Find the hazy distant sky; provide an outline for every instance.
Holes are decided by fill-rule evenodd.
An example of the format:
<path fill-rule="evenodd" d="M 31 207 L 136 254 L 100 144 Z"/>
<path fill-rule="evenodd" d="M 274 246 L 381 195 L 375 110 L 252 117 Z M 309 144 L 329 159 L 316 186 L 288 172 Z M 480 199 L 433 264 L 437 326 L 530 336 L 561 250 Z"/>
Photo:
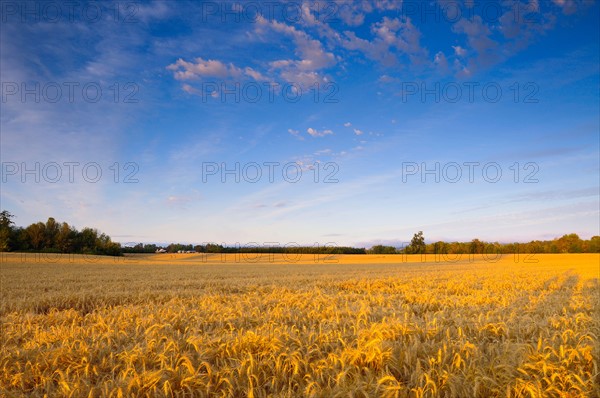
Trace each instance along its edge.
<path fill-rule="evenodd" d="M 52 217 L 79 227 L 94 226 L 121 242 L 313 243 L 363 246 L 408 241 L 414 232 L 423 230 L 428 241 L 480 239 L 505 242 L 553 238 L 573 231 L 585 239 L 599 233 L 599 131 L 600 107 L 599 36 L 600 6 L 597 1 L 570 0 L 472 1 L 383 1 L 346 2 L 241 2 L 156 1 L 152 2 L 1 2 L 1 139 L 2 173 L 1 207 L 15 213 L 18 226 Z"/>

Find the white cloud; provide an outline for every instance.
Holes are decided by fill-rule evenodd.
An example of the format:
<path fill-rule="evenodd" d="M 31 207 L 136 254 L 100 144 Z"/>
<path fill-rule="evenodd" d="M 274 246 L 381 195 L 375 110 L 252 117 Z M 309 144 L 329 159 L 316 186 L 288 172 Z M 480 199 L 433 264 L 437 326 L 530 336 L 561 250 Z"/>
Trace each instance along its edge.
<path fill-rule="evenodd" d="M 182 87 L 183 91 L 184 91 L 190 94 L 199 94 L 199 90 L 196 89 L 188 84 L 183 84 Z"/>
<path fill-rule="evenodd" d="M 165 201 L 167 205 L 185 209 L 188 204 L 201 200 L 201 195 L 196 191 L 191 195 L 169 195 Z"/>
<path fill-rule="evenodd" d="M 256 81 L 260 82 L 264 82 L 269 81 L 269 79 L 259 72 L 249 67 L 244 68 L 244 73 Z"/>
<path fill-rule="evenodd" d="M 562 8 L 563 13 L 569 15 L 567 14 L 572 14 L 576 12 L 578 6 L 576 1 L 574 0 L 552 0 L 554 4 Z"/>
<path fill-rule="evenodd" d="M 265 27 L 269 27 L 273 31 L 291 37 L 296 47 L 294 51 L 299 59 L 283 59 L 270 62 L 269 64 L 272 69 L 278 71 L 281 78 L 290 83 L 296 83 L 304 85 L 309 85 L 316 82 L 324 81 L 324 76 L 320 75 L 319 71 L 333 66 L 337 63 L 334 54 L 325 50 L 321 42 L 312 38 L 305 32 L 294 27 L 278 21 L 268 21 L 261 17 L 257 19 L 257 26 L 256 31 L 261 32 Z"/>
<path fill-rule="evenodd" d="M 350 127 L 353 125 L 349 122 L 345 122 L 347 123 L 344 123 L 344 127 Z"/>
<path fill-rule="evenodd" d="M 454 50 L 456 56 L 464 56 L 466 54 L 466 50 L 460 46 L 452 46 L 452 47 Z"/>
<path fill-rule="evenodd" d="M 361 131 L 363 130 L 357 129 L 355 127 L 354 132 L 357 135 L 361 135 L 365 132 Z"/>
<path fill-rule="evenodd" d="M 448 62 L 446 57 L 444 53 L 440 51 L 435 55 L 434 62 L 440 72 L 445 73 L 448 69 Z"/>
<path fill-rule="evenodd" d="M 424 63 L 427 55 L 427 50 L 420 45 L 420 40 L 421 34 L 417 27 L 411 22 L 410 18 L 403 18 L 401 19 L 384 17 L 380 22 L 374 23 L 371 27 L 371 33 L 376 37 L 371 41 L 357 37 L 355 33 L 350 31 L 344 32 L 346 40 L 342 42 L 343 47 L 350 50 L 357 50 L 362 52 L 369 58 L 381 63 L 382 65 L 390 67 L 398 64 L 400 56 L 404 55 L 409 58 L 410 63 Z"/>
<path fill-rule="evenodd" d="M 242 75 L 242 70 L 231 63 L 229 65 L 217 60 L 206 60 L 201 57 L 196 57 L 193 63 L 186 61 L 180 58 L 173 64 L 168 65 L 166 68 L 169 70 L 174 71 L 175 79 L 180 80 L 196 80 L 203 77 L 215 77 L 219 78 L 238 77 Z"/>
<path fill-rule="evenodd" d="M 378 80 L 378 82 L 386 84 L 387 83 L 393 83 L 398 81 L 398 79 L 385 74 L 381 76 L 380 76 Z"/>
<path fill-rule="evenodd" d="M 365 18 L 365 14 L 357 10 L 349 4 L 348 5 L 342 4 L 339 10 L 339 16 L 344 23 L 349 26 L 359 26 L 363 24 Z"/>
<path fill-rule="evenodd" d="M 198 57 L 191 63 L 180 58 L 174 63 L 167 66 L 166 69 L 173 71 L 176 80 L 184 81 L 199 80 L 203 78 L 234 79 L 242 79 L 244 76 L 257 82 L 269 82 L 273 80 L 266 76 L 262 73 L 250 67 L 240 68 L 231 63 L 227 64 L 218 60 L 208 60 Z M 182 84 L 182 90 L 188 93 L 200 95 L 201 91 L 188 84 Z M 214 91 L 210 94 L 214 97 L 219 95 L 218 91 Z"/>
<path fill-rule="evenodd" d="M 155 1 L 149 4 L 136 4 L 135 12 L 131 15 L 132 19 L 139 19 L 145 22 L 155 19 L 164 19 L 170 16 L 173 12 L 170 6 L 169 2 L 159 1 Z M 132 10 L 125 10 L 128 11 L 134 11 Z M 118 3 L 116 6 L 119 7 Z"/>
<path fill-rule="evenodd" d="M 290 128 L 289 130 L 288 128 L 288 133 L 297 138 L 300 140 L 304 140 L 304 137 L 301 136 L 299 130 L 295 130 Z"/>
<path fill-rule="evenodd" d="M 464 33 L 467 37 L 467 41 L 471 49 L 474 50 L 477 55 L 475 59 L 481 66 L 489 66 L 495 63 L 499 60 L 498 43 L 490 38 L 492 33 L 486 22 L 485 24 L 480 16 L 476 16 L 469 19 L 463 18 L 453 25 L 452 29 L 454 33 Z"/>
<path fill-rule="evenodd" d="M 384 11 L 391 10 L 397 10 L 401 9 L 402 5 L 402 1 L 400 0 L 376 0 L 372 2 L 376 9 Z"/>
<path fill-rule="evenodd" d="M 334 134 L 332 130 L 327 130 L 319 131 L 315 129 L 311 128 L 307 128 L 307 133 L 313 137 L 321 137 Z"/>
<path fill-rule="evenodd" d="M 457 59 L 455 59 L 453 67 L 456 72 L 457 76 L 461 77 L 462 78 L 467 78 L 472 75 L 472 71 L 468 67 L 464 65 Z"/>
<path fill-rule="evenodd" d="M 318 34 L 322 37 L 327 39 L 332 44 L 340 41 L 340 36 L 338 32 L 333 29 L 325 22 L 321 21 L 322 13 L 318 17 L 314 15 L 313 11 L 315 11 L 313 6 L 307 2 L 302 2 L 301 11 L 302 16 L 301 21 L 304 25 L 310 28 L 316 29 Z M 346 13 L 342 13 L 340 9 L 340 16 L 352 23 L 359 22 L 360 18 L 354 19 Z M 317 6 L 318 11 L 318 3 L 315 3 Z"/>

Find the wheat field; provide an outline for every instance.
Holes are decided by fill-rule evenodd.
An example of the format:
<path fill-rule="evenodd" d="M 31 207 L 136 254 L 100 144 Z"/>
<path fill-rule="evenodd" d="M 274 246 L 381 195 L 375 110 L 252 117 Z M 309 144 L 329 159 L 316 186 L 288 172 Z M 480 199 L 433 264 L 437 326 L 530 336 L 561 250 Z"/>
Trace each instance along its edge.
<path fill-rule="evenodd" d="M 142 255 L 117 258 L 65 255 L 3 254 L 0 269 L 0 316 L 2 336 L 0 342 L 0 396 L 9 397 L 469 397 L 600 397 L 598 360 L 600 327 L 600 258 L 598 254 L 506 255 L 499 258 L 472 257 L 450 258 L 391 255 L 302 256 L 218 254 Z"/>

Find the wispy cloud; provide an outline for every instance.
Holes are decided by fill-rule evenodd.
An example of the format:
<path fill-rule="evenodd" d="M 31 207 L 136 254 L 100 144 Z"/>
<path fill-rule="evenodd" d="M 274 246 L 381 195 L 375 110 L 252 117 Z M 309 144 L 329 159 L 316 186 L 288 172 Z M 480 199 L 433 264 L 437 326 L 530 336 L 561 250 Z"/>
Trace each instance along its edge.
<path fill-rule="evenodd" d="M 334 134 L 332 130 L 327 129 L 318 131 L 320 130 L 318 130 L 313 128 L 307 128 L 307 132 L 310 136 L 315 137 L 323 137 L 327 135 L 332 135 Z"/>

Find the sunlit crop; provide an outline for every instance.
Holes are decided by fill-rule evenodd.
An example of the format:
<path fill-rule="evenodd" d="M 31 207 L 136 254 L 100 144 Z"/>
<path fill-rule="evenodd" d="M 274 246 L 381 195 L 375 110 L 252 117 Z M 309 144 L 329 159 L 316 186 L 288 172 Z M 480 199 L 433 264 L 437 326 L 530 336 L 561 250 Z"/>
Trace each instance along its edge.
<path fill-rule="evenodd" d="M 51 396 L 94 397 L 162 396 L 273 397 L 432 397 L 596 397 L 600 395 L 598 361 L 600 325 L 599 255 L 581 254 L 519 256 L 507 255 L 495 260 L 465 257 L 456 260 L 412 256 L 352 256 L 285 258 L 279 256 L 255 258 L 190 255 L 157 255 L 120 258 L 3 254 L 1 267 L 0 318 L 2 325 L 0 353 L 0 395 L 8 397 Z"/>

